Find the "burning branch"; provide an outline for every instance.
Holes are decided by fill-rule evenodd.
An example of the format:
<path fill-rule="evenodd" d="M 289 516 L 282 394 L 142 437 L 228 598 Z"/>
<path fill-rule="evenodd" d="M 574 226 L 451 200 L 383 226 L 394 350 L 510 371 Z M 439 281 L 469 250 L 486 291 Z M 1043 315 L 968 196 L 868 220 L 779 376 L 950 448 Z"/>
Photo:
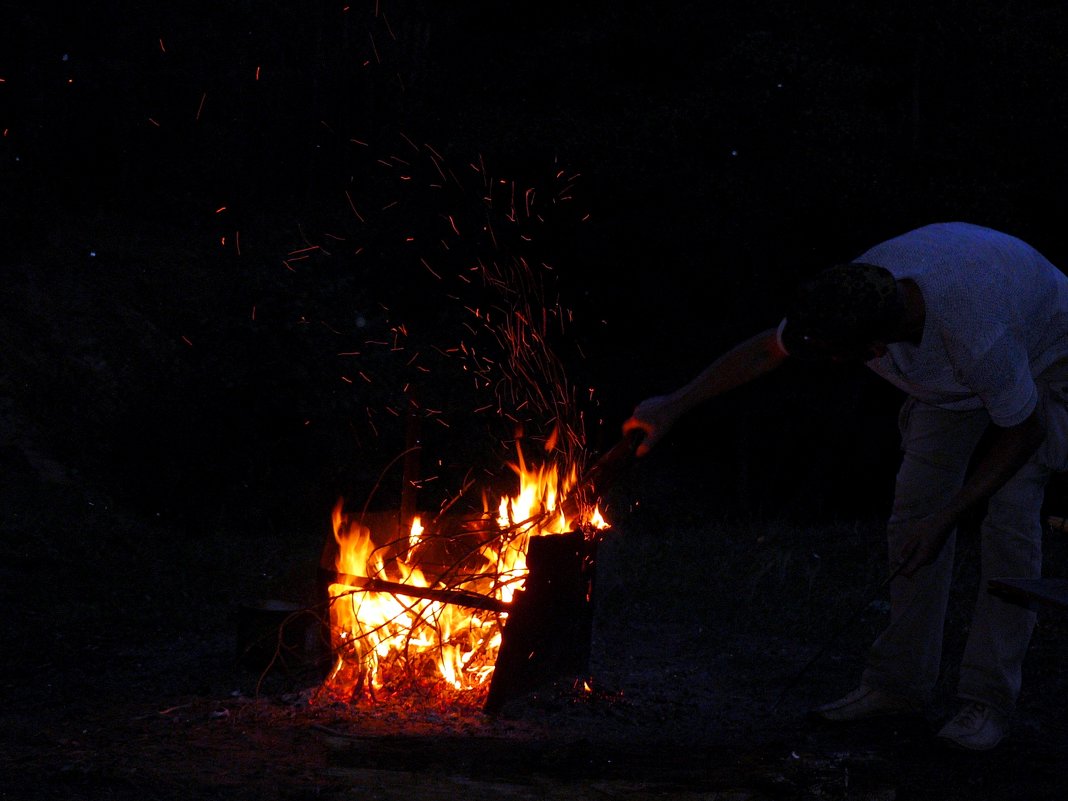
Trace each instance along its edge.
<path fill-rule="evenodd" d="M 386 593 L 423 599 L 501 614 L 508 611 L 509 605 L 493 598 L 468 591 L 415 586 L 386 580 L 339 573 L 336 577 L 336 583 L 367 592 Z"/>

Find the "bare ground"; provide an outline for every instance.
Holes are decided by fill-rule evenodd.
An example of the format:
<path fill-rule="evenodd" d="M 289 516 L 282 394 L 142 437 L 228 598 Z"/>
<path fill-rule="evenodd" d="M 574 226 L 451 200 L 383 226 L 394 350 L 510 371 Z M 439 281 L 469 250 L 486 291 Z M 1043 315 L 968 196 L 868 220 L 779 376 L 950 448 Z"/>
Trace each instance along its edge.
<path fill-rule="evenodd" d="M 308 704 L 318 675 L 299 667 L 256 675 L 235 660 L 236 608 L 242 598 L 268 595 L 312 604 L 317 537 L 285 538 L 219 533 L 209 540 L 96 503 L 77 486 L 42 483 L 24 464 L 5 494 L 4 597 L 6 617 L 0 797 L 16 799 L 566 798 L 571 799 L 1062 799 L 1066 684 L 1060 665 L 1068 632 L 1060 610 L 1041 609 L 1020 710 L 1011 738 L 990 755 L 955 753 L 936 747 L 931 734 L 949 708 L 952 658 L 930 719 L 835 727 L 810 722 L 805 710 L 852 687 L 864 647 L 886 614 L 879 579 L 880 526 L 853 522 L 815 527 L 705 519 L 689 485 L 663 461 L 640 464 L 616 499 L 617 524 L 599 549 L 594 637 L 588 692 L 567 679 L 511 701 L 492 718 L 475 705 L 396 702 L 365 706 Z M 973 556 L 965 546 L 946 653 L 958 640 Z M 1050 536 L 1051 558 L 1062 564 L 1065 542 Z"/>

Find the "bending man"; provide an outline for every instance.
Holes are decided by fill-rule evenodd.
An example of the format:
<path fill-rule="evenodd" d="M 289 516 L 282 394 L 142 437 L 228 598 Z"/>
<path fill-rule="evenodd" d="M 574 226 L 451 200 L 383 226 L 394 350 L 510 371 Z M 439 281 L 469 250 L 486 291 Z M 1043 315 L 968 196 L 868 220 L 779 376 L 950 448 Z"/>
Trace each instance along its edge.
<path fill-rule="evenodd" d="M 875 246 L 850 263 L 828 268 L 802 284 L 782 323 L 735 346 L 684 386 L 671 393 L 643 400 L 623 426 L 624 433 L 640 428 L 646 434 L 636 454 L 643 457 L 688 410 L 771 371 L 787 360 L 861 361 L 907 394 L 899 417 L 903 450 L 888 527 L 888 552 L 892 574 L 890 623 L 870 647 L 859 688 L 814 712 L 830 721 L 850 721 L 888 715 L 921 713 L 929 701 L 940 671 L 944 625 L 952 577 L 956 525 L 966 512 L 987 503 L 981 526 L 981 582 L 962 659 L 957 690 L 961 710 L 937 732 L 941 742 L 971 750 L 993 749 L 1007 732 L 1021 686 L 1022 666 L 1036 620 L 1033 612 L 987 593 L 987 580 L 1001 576 L 1032 578 L 1041 576 L 1042 503 L 1050 473 L 1068 469 L 1068 278 L 1031 246 L 1012 236 L 965 222 L 926 225 Z M 978 442 L 989 431 L 989 447 L 973 460 Z"/>

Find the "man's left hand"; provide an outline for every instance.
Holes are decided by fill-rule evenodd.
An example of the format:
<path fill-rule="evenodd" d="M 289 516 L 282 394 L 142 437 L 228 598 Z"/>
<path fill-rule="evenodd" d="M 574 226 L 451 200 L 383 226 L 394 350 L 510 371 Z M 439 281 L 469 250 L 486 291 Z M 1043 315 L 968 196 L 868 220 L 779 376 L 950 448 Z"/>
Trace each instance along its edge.
<path fill-rule="evenodd" d="M 935 561 L 945 546 L 955 522 L 943 513 L 937 512 L 909 523 L 911 531 L 900 552 L 898 566 L 895 572 L 910 578 L 917 570 Z"/>

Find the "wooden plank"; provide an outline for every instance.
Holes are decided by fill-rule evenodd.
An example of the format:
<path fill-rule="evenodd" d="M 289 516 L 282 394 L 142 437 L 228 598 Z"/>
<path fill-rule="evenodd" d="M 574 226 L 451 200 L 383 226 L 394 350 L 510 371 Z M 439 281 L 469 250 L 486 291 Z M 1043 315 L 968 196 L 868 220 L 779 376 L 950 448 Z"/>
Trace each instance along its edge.
<path fill-rule="evenodd" d="M 1068 578 L 1040 578 L 1030 579 L 1008 578 L 998 578 L 988 581 L 988 591 L 1007 601 L 1031 608 L 1042 605 L 1068 610 Z"/>
<path fill-rule="evenodd" d="M 558 679 L 587 677 L 592 635 L 592 607 L 595 541 L 586 540 L 581 530 L 565 534 L 538 536 L 530 538 L 527 555 L 528 574 L 523 589 L 514 594 L 511 609 L 502 632 L 502 640 L 484 709 L 487 714 L 498 715 L 507 701 L 549 685 Z"/>

